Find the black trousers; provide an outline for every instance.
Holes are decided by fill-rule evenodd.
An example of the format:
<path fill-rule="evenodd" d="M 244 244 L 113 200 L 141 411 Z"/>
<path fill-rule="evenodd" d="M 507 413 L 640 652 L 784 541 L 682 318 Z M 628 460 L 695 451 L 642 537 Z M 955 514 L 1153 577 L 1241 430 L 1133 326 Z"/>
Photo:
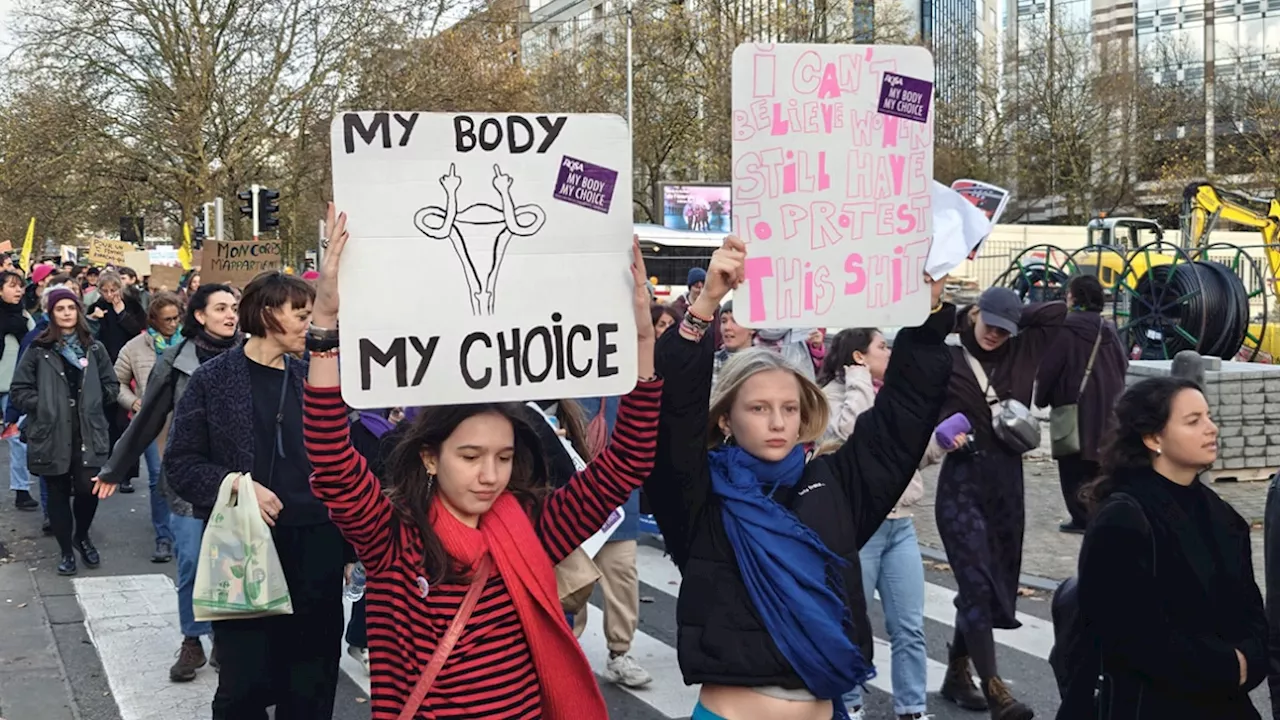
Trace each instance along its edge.
<path fill-rule="evenodd" d="M 80 469 L 72 470 L 69 474 L 44 477 L 48 493 L 47 511 L 50 524 L 62 555 L 73 554 L 73 539 L 78 540 L 86 539 L 98 506 L 98 499 L 92 493 L 92 477 L 96 474 L 96 470 Z M 78 457 L 73 459 L 73 464 L 79 461 Z"/>
<path fill-rule="evenodd" d="M 343 538 L 334 524 L 297 527 L 277 526 L 272 533 L 289 588 L 294 614 L 245 620 L 216 621 L 212 624 L 219 662 L 219 683 L 212 705 L 212 720 L 267 720 L 267 707 L 275 705 L 274 720 L 330 720 L 333 714 L 343 631 Z"/>
<path fill-rule="evenodd" d="M 1065 504 L 1074 525 L 1085 527 L 1087 523 L 1087 509 L 1079 496 L 1082 488 L 1097 477 L 1101 469 L 1097 462 L 1086 460 L 1078 453 L 1061 457 L 1057 459 L 1061 487 Z"/>
<path fill-rule="evenodd" d="M 352 609 L 345 636 L 347 644 L 355 647 L 367 649 L 368 645 L 366 618 L 366 598 L 361 598 L 360 600 L 352 604 Z"/>

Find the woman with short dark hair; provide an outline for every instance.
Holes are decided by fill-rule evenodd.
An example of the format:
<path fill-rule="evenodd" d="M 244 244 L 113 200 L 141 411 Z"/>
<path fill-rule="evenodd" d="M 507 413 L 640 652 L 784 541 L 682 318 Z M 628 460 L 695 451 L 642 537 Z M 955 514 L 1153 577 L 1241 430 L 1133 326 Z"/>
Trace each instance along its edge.
<path fill-rule="evenodd" d="M 231 473 L 251 473 L 240 479 L 240 492 L 254 491 L 265 523 L 272 527 L 272 536 L 290 592 L 293 614 L 254 619 L 217 621 L 212 624 L 220 663 L 219 685 L 213 701 L 213 720 L 259 717 L 273 704 L 278 717 L 325 719 L 332 716 L 344 622 L 341 600 L 345 547 L 341 533 L 330 520 L 328 510 L 310 491 L 311 466 L 303 442 L 302 396 L 308 363 L 295 358 L 302 355 L 316 290 L 306 282 L 279 272 L 262 273 L 247 285 L 239 305 L 241 329 L 249 336 L 245 343 L 202 365 L 192 376 L 188 388 L 175 409 L 169 445 L 164 460 L 166 474 L 175 491 L 192 504 L 197 517 L 208 518 L 224 478 Z"/>
<path fill-rule="evenodd" d="M 1213 464 L 1218 454 L 1218 431 L 1204 396 L 1193 380 L 1167 377 L 1143 380 L 1126 391 L 1115 406 L 1116 427 L 1101 455 L 1103 477 L 1089 488 L 1089 501 L 1097 504 L 1079 554 L 1078 594 L 1082 652 L 1075 657 L 1058 717 L 1064 720 L 1099 717 L 1150 720 L 1161 718 L 1212 718 L 1216 720 L 1255 720 L 1261 717 L 1247 694 L 1268 675 L 1268 624 L 1253 568 L 1249 525 L 1231 506 L 1197 478 L 1202 469 Z"/>
<path fill-rule="evenodd" d="M 1055 453 L 1063 497 L 1070 517 L 1059 526 L 1060 532 L 1083 533 L 1087 523 L 1087 513 L 1079 494 L 1082 487 L 1098 476 L 1100 448 L 1114 402 L 1124 390 L 1128 359 L 1114 326 L 1102 316 L 1104 297 L 1102 286 L 1096 276 L 1083 275 L 1072 278 L 1067 291 L 1068 315 L 1041 362 L 1037 375 L 1035 405 L 1042 407 L 1059 407 L 1076 405 L 1078 445 L 1077 452 Z"/>

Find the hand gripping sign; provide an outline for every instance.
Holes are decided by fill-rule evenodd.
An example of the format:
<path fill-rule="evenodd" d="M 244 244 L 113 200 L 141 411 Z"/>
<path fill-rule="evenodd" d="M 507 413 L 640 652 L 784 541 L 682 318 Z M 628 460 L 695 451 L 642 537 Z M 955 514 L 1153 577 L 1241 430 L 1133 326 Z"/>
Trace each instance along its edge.
<path fill-rule="evenodd" d="M 922 277 L 932 235 L 933 116 L 932 111 L 933 60 L 928 51 L 920 47 L 791 44 L 747 45 L 735 50 L 732 73 L 733 141 L 733 227 L 748 246 L 746 281 L 735 292 L 736 319 L 752 327 L 795 328 L 822 326 L 901 326 L 918 324 L 929 312 L 930 292 Z"/>
<path fill-rule="evenodd" d="M 340 276 L 343 398 L 357 408 L 505 401 L 625 394 L 635 385 L 636 345 L 630 269 L 632 220 L 630 141 L 625 122 L 616 116 L 359 112 L 336 117 L 331 132 L 335 203 L 347 216 L 351 240 L 344 251 Z"/>

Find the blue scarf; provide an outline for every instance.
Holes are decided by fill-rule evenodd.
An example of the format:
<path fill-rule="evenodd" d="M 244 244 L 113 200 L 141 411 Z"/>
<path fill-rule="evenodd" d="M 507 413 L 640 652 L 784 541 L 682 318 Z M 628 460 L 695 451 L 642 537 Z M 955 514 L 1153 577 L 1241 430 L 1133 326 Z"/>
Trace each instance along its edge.
<path fill-rule="evenodd" d="M 82 368 L 80 361 L 87 357 L 87 353 L 85 349 L 82 345 L 77 334 L 73 332 L 72 333 L 63 335 L 57 345 L 57 350 L 66 361 L 74 367 L 78 369 Z"/>
<path fill-rule="evenodd" d="M 848 638 L 845 625 L 853 623 L 838 569 L 845 561 L 826 547 L 816 533 L 770 497 L 778 487 L 792 488 L 802 479 L 806 456 L 799 445 L 784 459 L 775 463 L 759 460 L 738 446 L 721 446 L 709 454 L 712 491 L 722 501 L 724 525 L 747 590 L 769 634 L 803 682 L 817 698 L 834 700 L 837 717 L 844 717 L 842 696 L 874 675 L 857 647 Z"/>

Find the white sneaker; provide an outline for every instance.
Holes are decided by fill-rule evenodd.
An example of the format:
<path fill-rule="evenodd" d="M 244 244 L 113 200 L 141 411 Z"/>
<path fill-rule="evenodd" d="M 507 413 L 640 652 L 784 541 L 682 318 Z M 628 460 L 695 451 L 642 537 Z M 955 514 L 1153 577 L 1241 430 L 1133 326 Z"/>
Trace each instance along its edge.
<path fill-rule="evenodd" d="M 862 706 L 857 708 L 846 708 L 851 719 L 852 720 L 865 720 L 865 710 Z"/>
<path fill-rule="evenodd" d="M 628 655 L 623 655 L 609 660 L 606 667 L 605 676 L 608 681 L 632 688 L 642 687 L 653 681 L 651 675 L 645 670 L 632 658 Z"/>
<path fill-rule="evenodd" d="M 368 649 L 358 647 L 350 644 L 347 649 L 347 654 L 359 662 L 360 662 L 366 675 L 370 675 L 370 669 Z"/>

